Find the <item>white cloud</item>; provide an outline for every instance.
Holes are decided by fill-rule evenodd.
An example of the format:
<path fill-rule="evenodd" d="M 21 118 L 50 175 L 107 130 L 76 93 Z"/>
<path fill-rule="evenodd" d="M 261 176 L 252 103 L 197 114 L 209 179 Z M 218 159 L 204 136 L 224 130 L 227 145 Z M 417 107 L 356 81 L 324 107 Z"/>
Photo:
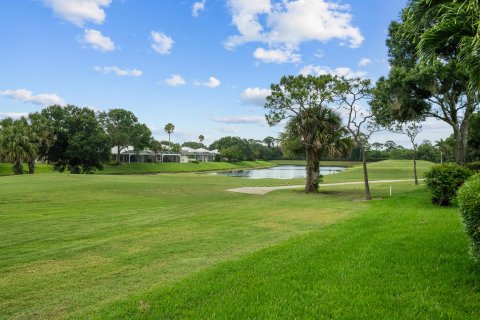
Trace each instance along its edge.
<path fill-rule="evenodd" d="M 184 78 L 180 75 L 176 74 L 172 74 L 170 77 L 170 78 L 165 79 L 165 83 L 170 86 L 181 86 L 186 84 L 186 82 Z"/>
<path fill-rule="evenodd" d="M 333 69 L 326 67 L 311 65 L 307 65 L 302 68 L 299 73 L 303 75 L 314 75 L 316 76 L 330 74 L 335 76 L 344 77 L 349 79 L 356 78 L 364 78 L 367 76 L 367 72 L 363 71 L 355 71 L 347 67 L 340 67 Z"/>
<path fill-rule="evenodd" d="M 170 54 L 171 49 L 174 43 L 173 39 L 165 34 L 160 32 L 155 31 L 151 31 L 151 37 L 153 42 L 150 46 L 158 53 L 164 55 Z"/>
<path fill-rule="evenodd" d="M 245 89 L 241 96 L 241 99 L 244 103 L 258 105 L 262 106 L 265 104 L 265 100 L 267 96 L 271 94 L 271 90 L 269 89 L 264 89 L 256 87 L 254 88 L 249 88 Z"/>
<path fill-rule="evenodd" d="M 224 126 L 217 129 L 219 130 L 219 131 L 223 133 L 238 133 L 239 131 L 239 129 L 237 127 L 233 126 Z"/>
<path fill-rule="evenodd" d="M 104 8 L 109 6 L 112 0 L 44 0 L 45 4 L 53 9 L 54 13 L 58 16 L 78 26 L 83 26 L 87 22 L 91 22 L 99 25 L 105 21 L 106 15 Z"/>
<path fill-rule="evenodd" d="M 287 0 L 276 2 L 272 4 L 272 0 L 258 0 L 254 1 L 244 0 L 229 0 L 228 5 L 232 15 L 232 22 L 238 30 L 238 34 L 229 37 L 224 44 L 227 49 L 233 49 L 240 45 L 251 42 L 259 42 L 267 44 L 274 49 L 290 50 L 291 53 L 299 50 L 299 45 L 304 42 L 313 41 L 326 42 L 335 38 L 342 42 L 346 42 L 353 48 L 360 46 L 364 39 L 360 30 L 352 25 L 352 16 L 349 12 L 350 6 L 327 0 Z"/>
<path fill-rule="evenodd" d="M 205 10 L 205 6 L 206 0 L 203 0 L 199 2 L 195 2 L 192 7 L 192 16 L 197 17 L 198 17 L 200 11 L 204 11 Z"/>
<path fill-rule="evenodd" d="M 118 76 L 124 76 L 139 77 L 144 73 L 140 70 L 136 69 L 122 69 L 116 66 L 111 66 L 103 67 L 95 66 L 94 69 L 95 71 L 105 73 L 103 74 L 108 74 L 112 73 Z"/>
<path fill-rule="evenodd" d="M 358 64 L 358 65 L 362 67 L 367 65 L 371 63 L 372 61 L 369 59 L 364 57 L 362 58 L 361 58 Z"/>
<path fill-rule="evenodd" d="M 42 94 L 34 95 L 30 90 L 24 89 L 20 89 L 10 90 L 6 90 L 0 91 L 0 95 L 8 97 L 17 100 L 25 102 L 29 102 L 34 104 L 43 106 L 56 105 L 65 105 L 65 101 L 56 94 Z"/>
<path fill-rule="evenodd" d="M 257 48 L 253 54 L 255 58 L 262 61 L 266 63 L 296 63 L 301 61 L 301 55 L 295 53 L 291 50 L 273 49 L 269 50 L 261 48 Z"/>
<path fill-rule="evenodd" d="M 23 112 L 3 112 L 1 113 L 0 114 L 0 118 L 6 118 L 19 119 L 23 117 L 28 117 L 29 113 Z"/>
<path fill-rule="evenodd" d="M 219 86 L 220 86 L 221 83 L 220 80 L 213 76 L 211 76 L 207 82 L 199 82 L 197 81 L 193 84 L 196 86 L 202 86 L 210 88 L 215 88 Z"/>
<path fill-rule="evenodd" d="M 108 37 L 105 36 L 99 31 L 91 29 L 85 29 L 84 32 L 83 40 L 84 42 L 89 44 L 93 49 L 101 51 L 111 51 L 115 50 L 115 45 L 113 41 Z"/>
<path fill-rule="evenodd" d="M 241 115 L 243 116 L 231 117 L 215 117 L 214 116 L 213 121 L 220 123 L 231 124 L 257 124 L 266 125 L 266 121 L 265 116 L 249 115 Z"/>

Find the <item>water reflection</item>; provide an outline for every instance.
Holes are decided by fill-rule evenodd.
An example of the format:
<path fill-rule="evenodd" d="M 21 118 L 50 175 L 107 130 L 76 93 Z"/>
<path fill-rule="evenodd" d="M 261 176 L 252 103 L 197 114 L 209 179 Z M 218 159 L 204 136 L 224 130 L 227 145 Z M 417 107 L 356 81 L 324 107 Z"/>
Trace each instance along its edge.
<path fill-rule="evenodd" d="M 220 172 L 210 173 L 213 175 L 218 175 L 234 177 L 238 177 L 252 179 L 262 179 L 266 178 L 277 179 L 287 179 L 304 178 L 306 177 L 305 166 L 284 165 L 280 166 L 262 169 L 246 170 L 237 170 Z M 322 166 L 320 169 L 320 173 L 323 175 L 327 175 L 337 173 L 347 169 L 344 167 Z"/>

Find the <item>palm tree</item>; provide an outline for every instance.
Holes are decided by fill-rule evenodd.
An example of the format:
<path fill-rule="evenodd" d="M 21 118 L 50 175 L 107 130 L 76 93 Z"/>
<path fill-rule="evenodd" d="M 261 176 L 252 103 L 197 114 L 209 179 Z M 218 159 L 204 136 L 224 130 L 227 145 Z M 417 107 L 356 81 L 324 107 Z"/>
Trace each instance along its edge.
<path fill-rule="evenodd" d="M 152 140 L 150 142 L 150 148 L 154 153 L 154 163 L 158 162 L 157 161 L 157 157 L 156 157 L 158 153 L 162 150 L 162 146 L 161 142 L 158 141 L 152 138 Z"/>
<path fill-rule="evenodd" d="M 269 147 L 267 148 L 271 148 L 273 145 L 275 141 L 275 138 L 270 136 L 267 136 L 264 140 L 263 138 L 263 143 L 264 143 Z"/>
<path fill-rule="evenodd" d="M 405 11 L 405 15 L 406 21 L 405 30 L 407 34 L 412 34 L 419 38 L 418 47 L 418 52 L 421 57 L 427 60 L 435 59 L 437 51 L 447 46 L 454 46 L 458 52 L 458 55 L 469 75 L 471 89 L 474 91 L 480 89 L 480 55 L 479 51 L 480 43 L 480 5 L 478 0 L 412 0 Z"/>
<path fill-rule="evenodd" d="M 164 131 L 168 134 L 169 138 L 169 147 L 171 148 L 170 136 L 173 132 L 175 128 L 175 126 L 171 123 L 167 123 L 164 128 Z"/>
<path fill-rule="evenodd" d="M 0 151 L 4 156 L 6 158 L 13 163 L 13 170 L 14 174 L 23 174 L 23 168 L 22 161 L 37 157 L 37 151 L 36 145 L 31 140 L 30 129 L 25 118 L 13 121 L 6 121 L 2 122 L 2 129 L 0 133 Z"/>
<path fill-rule="evenodd" d="M 30 126 L 29 127 L 29 133 L 31 141 L 35 143 L 38 154 L 28 159 L 29 174 L 33 174 L 35 170 L 35 163 L 37 156 L 45 156 L 53 144 L 55 140 L 52 127 L 50 126 L 48 122 L 41 114 L 37 113 L 33 113 L 29 115 Z"/>
<path fill-rule="evenodd" d="M 336 157 L 346 154 L 352 149 L 353 145 L 352 139 L 348 137 L 348 130 L 343 125 L 340 115 L 336 112 L 330 109 L 322 108 L 310 108 L 307 115 L 298 116 L 291 119 L 286 126 L 286 132 L 281 135 L 282 146 L 287 154 L 298 155 L 304 153 L 307 148 L 312 151 L 310 156 L 312 160 L 310 164 L 311 168 L 307 164 L 307 173 L 306 192 L 311 184 L 315 190 L 309 191 L 317 191 L 321 178 L 319 170 L 321 158 L 325 156 Z M 299 131 L 301 126 L 303 134 Z M 307 129 L 308 135 L 304 134 Z"/>
<path fill-rule="evenodd" d="M 200 134 L 202 135 L 198 135 L 200 136 L 198 137 L 201 144 L 203 144 L 204 139 L 205 139 L 204 135 Z"/>

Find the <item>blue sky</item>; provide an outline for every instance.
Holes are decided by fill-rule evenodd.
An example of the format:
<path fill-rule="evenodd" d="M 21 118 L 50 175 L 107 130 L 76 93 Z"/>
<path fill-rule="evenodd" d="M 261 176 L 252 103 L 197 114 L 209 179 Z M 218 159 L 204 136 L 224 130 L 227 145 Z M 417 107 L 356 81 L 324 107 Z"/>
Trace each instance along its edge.
<path fill-rule="evenodd" d="M 0 40 L 2 44 L 0 64 L 0 116 L 16 116 L 36 111 L 51 103 L 67 103 L 102 110 L 125 108 L 135 113 L 140 121 L 147 124 L 158 139 L 167 139 L 162 127 L 170 121 L 177 127 L 171 139 L 178 142 L 194 140 L 202 133 L 206 138 L 206 144 L 227 135 L 261 139 L 268 135 L 277 136 L 282 127 L 269 128 L 265 123 L 262 102 L 271 83 L 278 82 L 282 75 L 304 73 L 319 74 L 328 72 L 369 77 L 373 80 L 388 73 L 385 39 L 389 22 L 397 18 L 407 0 L 345 0 L 341 1 L 313 0 L 112 0 L 18 0 L 0 2 Z M 435 140 L 450 135 L 450 130 L 440 123 L 429 121 L 421 138 Z M 373 139 L 379 141 L 393 139 L 405 145 L 407 138 L 382 132 Z"/>

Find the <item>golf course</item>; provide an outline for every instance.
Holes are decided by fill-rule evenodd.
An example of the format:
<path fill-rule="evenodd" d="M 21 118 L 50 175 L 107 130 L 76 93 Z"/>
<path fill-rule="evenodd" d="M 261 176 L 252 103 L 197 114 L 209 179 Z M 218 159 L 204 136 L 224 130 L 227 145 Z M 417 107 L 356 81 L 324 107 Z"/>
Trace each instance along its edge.
<path fill-rule="evenodd" d="M 143 319 L 226 318 L 275 319 L 279 318 L 450 319 L 477 319 L 480 309 L 480 278 L 477 265 L 469 254 L 469 245 L 456 207 L 439 207 L 432 205 L 426 187 L 413 185 L 410 161 L 384 161 L 369 164 L 369 172 L 371 181 L 394 179 L 407 180 L 402 182 L 371 184 L 374 201 L 363 201 L 363 185 L 321 186 L 318 194 L 306 194 L 300 190 L 281 190 L 262 195 L 232 193 L 225 190 L 245 186 L 270 186 L 305 183 L 303 179 L 287 180 L 251 180 L 194 173 L 167 173 L 152 175 L 75 175 L 54 173 L 1 177 L 0 236 L 0 319 Z M 324 177 L 325 184 L 362 180 L 361 166 L 354 165 L 344 172 Z M 418 168 L 420 176 L 433 164 L 419 160 Z"/>

